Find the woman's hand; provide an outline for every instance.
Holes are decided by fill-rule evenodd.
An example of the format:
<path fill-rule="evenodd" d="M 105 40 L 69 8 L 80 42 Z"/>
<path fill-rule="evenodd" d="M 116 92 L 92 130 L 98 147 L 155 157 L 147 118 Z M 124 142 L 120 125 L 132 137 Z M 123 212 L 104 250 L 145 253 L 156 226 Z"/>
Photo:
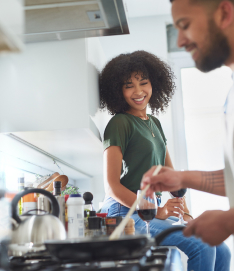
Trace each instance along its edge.
<path fill-rule="evenodd" d="M 184 213 L 184 203 L 183 199 L 177 198 L 173 198 L 175 199 L 169 199 L 166 204 L 162 207 L 158 207 L 156 218 L 159 219 L 164 220 L 171 216 L 178 217 L 179 217 L 180 213 L 183 217 Z"/>
<path fill-rule="evenodd" d="M 189 214 L 189 210 L 186 203 L 185 197 L 182 198 L 182 199 L 184 207 L 184 212 Z M 188 222 L 192 220 L 192 217 L 189 216 L 185 214 L 184 213 L 183 220 Z"/>

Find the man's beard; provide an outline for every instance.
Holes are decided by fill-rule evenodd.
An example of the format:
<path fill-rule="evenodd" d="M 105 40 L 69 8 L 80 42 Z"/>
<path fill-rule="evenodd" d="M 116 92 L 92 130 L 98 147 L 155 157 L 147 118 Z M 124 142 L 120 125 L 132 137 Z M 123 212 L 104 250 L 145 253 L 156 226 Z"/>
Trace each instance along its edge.
<path fill-rule="evenodd" d="M 209 34 L 207 38 L 208 42 L 206 46 L 203 51 L 203 56 L 201 60 L 196 62 L 196 66 L 200 71 L 204 72 L 208 72 L 217 68 L 221 67 L 226 61 L 230 55 L 231 50 L 227 39 L 224 35 L 217 27 L 214 22 L 214 21 L 210 20 L 209 25 Z"/>

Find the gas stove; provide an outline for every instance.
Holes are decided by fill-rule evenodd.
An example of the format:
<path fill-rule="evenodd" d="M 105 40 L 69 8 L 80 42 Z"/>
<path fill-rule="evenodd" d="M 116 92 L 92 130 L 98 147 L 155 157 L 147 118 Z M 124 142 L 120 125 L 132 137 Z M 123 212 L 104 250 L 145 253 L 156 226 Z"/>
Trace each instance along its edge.
<path fill-rule="evenodd" d="M 111 259 L 108 261 L 99 261 L 84 263 L 74 261 L 61 261 L 57 259 L 50 256 L 47 251 L 43 251 L 34 253 L 29 253 L 24 256 L 20 257 L 10 257 L 10 263 L 9 270 L 12 271 L 80 271 L 94 270 L 99 271 L 158 271 L 183 271 L 179 251 L 174 247 L 158 247 L 148 246 L 138 255 L 133 256 L 135 257 L 128 257 L 124 259 L 117 261 L 112 261 Z"/>

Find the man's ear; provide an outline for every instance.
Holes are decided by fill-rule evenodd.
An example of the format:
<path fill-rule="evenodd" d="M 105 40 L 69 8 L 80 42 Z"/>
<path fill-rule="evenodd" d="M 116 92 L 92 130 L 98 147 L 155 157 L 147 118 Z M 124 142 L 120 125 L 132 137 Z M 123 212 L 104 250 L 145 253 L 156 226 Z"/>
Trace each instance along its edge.
<path fill-rule="evenodd" d="M 221 1 L 221 2 L 216 10 L 214 14 L 214 19 L 216 23 L 216 24 L 219 28 L 224 30 L 225 29 L 231 25 L 233 22 L 234 24 L 234 6 L 232 2 L 227 0 L 223 1 Z"/>

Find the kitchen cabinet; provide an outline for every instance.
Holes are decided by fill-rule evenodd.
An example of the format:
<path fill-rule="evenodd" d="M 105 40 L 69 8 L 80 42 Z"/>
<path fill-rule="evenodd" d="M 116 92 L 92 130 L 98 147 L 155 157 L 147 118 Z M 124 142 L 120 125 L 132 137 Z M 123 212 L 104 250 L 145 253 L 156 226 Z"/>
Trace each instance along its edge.
<path fill-rule="evenodd" d="M 0 0 L 0 53 L 18 52 L 22 51 L 23 47 L 23 42 L 22 38 L 23 34 L 24 18 L 23 4 L 23 0 Z"/>

